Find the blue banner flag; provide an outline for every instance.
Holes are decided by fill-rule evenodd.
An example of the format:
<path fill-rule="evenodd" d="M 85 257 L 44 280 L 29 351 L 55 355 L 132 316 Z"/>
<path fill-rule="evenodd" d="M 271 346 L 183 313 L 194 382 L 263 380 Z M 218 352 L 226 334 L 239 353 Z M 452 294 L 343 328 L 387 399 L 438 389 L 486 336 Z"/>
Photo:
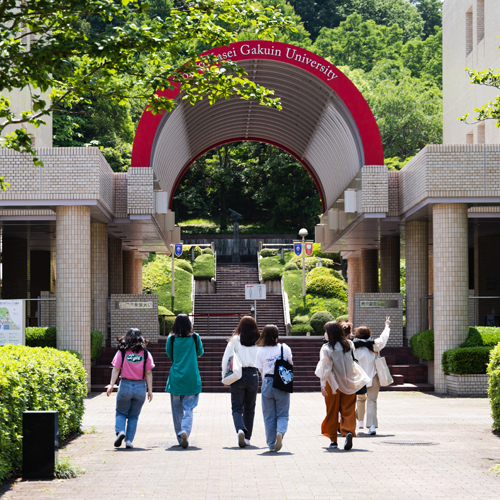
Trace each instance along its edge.
<path fill-rule="evenodd" d="M 294 243 L 294 250 L 296 255 L 299 256 L 301 255 L 302 251 L 302 244 L 300 243 Z"/>
<path fill-rule="evenodd" d="M 183 249 L 183 245 L 181 244 L 176 244 L 175 247 L 175 254 L 178 258 L 179 257 L 182 255 Z"/>

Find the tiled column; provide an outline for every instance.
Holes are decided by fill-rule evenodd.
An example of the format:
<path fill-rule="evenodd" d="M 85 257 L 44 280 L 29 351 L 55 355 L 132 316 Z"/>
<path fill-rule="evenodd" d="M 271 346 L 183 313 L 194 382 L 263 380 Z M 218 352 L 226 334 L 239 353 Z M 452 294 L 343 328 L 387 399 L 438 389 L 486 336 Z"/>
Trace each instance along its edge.
<path fill-rule="evenodd" d="M 434 363 L 435 369 L 434 378 L 435 390 L 439 393 L 446 393 L 445 377 L 442 371 L 441 362 L 442 353 L 457 346 L 466 339 L 468 332 L 468 221 L 466 204 L 438 204 L 433 207 L 434 277 L 434 342 L 435 348 Z"/>
<path fill-rule="evenodd" d="M 427 305 L 424 298 L 427 297 L 428 289 L 428 221 L 410 221 L 405 223 L 405 244 L 406 266 L 406 338 L 408 339 L 415 334 L 425 329 L 427 324 Z"/>
<path fill-rule="evenodd" d="M 142 258 L 141 254 L 137 254 L 135 255 L 134 264 L 134 272 L 135 270 L 134 283 L 135 289 L 133 293 L 136 294 L 142 294 L 142 268 L 143 270 L 142 262 Z"/>
<path fill-rule="evenodd" d="M 361 269 L 360 258 L 349 258 L 348 261 L 347 275 L 348 277 L 348 308 L 349 322 L 353 323 L 354 311 L 354 295 L 357 293 L 361 293 Z"/>
<path fill-rule="evenodd" d="M 55 246 L 54 248 L 51 252 L 51 276 L 50 291 L 55 294 L 56 292 L 57 275 L 56 256 L 56 251 Z"/>
<path fill-rule="evenodd" d="M 378 250 L 374 249 L 375 250 L 361 250 L 361 293 L 378 293 Z"/>
<path fill-rule="evenodd" d="M 56 315 L 57 335 L 57 348 L 75 350 L 82 355 L 84 367 L 87 373 L 87 384 L 90 385 L 90 347 L 91 315 L 90 228 L 90 208 L 85 206 L 61 206 L 56 208 L 56 232 L 57 270 L 58 274 Z"/>
<path fill-rule="evenodd" d="M 92 306 L 92 330 L 100 331 L 103 335 L 103 345 L 106 345 L 106 341 L 108 328 L 108 233 L 106 224 L 98 223 L 91 223 L 91 284 Z"/>
<path fill-rule="evenodd" d="M 390 236 L 381 238 L 380 257 L 380 293 L 400 293 L 400 240 L 399 236 Z"/>
<path fill-rule="evenodd" d="M 134 252 L 130 251 L 123 251 L 123 294 L 135 294 L 135 263 Z"/>
<path fill-rule="evenodd" d="M 29 240 L 25 239 L 9 239 L 3 238 L 2 247 L 2 299 L 24 299 L 29 297 L 29 290 L 30 272 L 29 259 L 30 255 L 29 246 Z"/>
<path fill-rule="evenodd" d="M 114 238 L 108 238 L 108 287 L 109 295 L 114 294 L 123 294 L 123 260 L 122 243 L 120 239 Z"/>

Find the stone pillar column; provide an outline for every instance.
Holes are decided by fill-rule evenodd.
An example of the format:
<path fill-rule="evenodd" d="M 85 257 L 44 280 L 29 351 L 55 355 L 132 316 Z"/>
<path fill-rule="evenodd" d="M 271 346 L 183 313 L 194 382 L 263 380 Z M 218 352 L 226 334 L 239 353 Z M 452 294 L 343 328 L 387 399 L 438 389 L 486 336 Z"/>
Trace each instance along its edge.
<path fill-rule="evenodd" d="M 361 293 L 378 293 L 379 290 L 378 285 L 378 250 L 374 249 L 372 250 L 361 250 Z"/>
<path fill-rule="evenodd" d="M 439 393 L 446 393 L 445 377 L 442 371 L 441 361 L 442 353 L 446 350 L 453 349 L 466 339 L 468 332 L 468 221 L 466 204 L 438 204 L 433 206 L 434 283 L 434 328 L 435 346 L 434 365 L 435 369 L 434 376 L 435 391 Z"/>
<path fill-rule="evenodd" d="M 361 265 L 360 258 L 349 258 L 348 261 L 347 273 L 348 279 L 348 308 L 349 322 L 353 323 L 354 315 L 354 294 L 361 292 Z"/>
<path fill-rule="evenodd" d="M 137 254 L 135 255 L 134 264 L 134 279 L 135 291 L 132 293 L 138 294 L 142 294 L 142 272 L 143 268 L 142 263 L 142 258 L 141 254 Z"/>
<path fill-rule="evenodd" d="M 135 294 L 135 263 L 134 252 L 130 251 L 123 251 L 123 294 Z"/>
<path fill-rule="evenodd" d="M 51 275 L 50 292 L 54 293 L 55 295 L 56 291 L 57 277 L 56 254 L 56 251 L 55 246 L 54 248 L 51 252 Z"/>
<path fill-rule="evenodd" d="M 108 287 L 109 295 L 114 294 L 123 294 L 123 260 L 122 243 L 120 239 L 112 238 L 108 238 Z"/>
<path fill-rule="evenodd" d="M 405 223 L 406 284 L 406 338 L 408 339 L 415 334 L 426 329 L 427 323 L 427 304 L 424 299 L 427 295 L 428 291 L 428 221 L 410 221 Z"/>
<path fill-rule="evenodd" d="M 100 331 L 103 335 L 103 345 L 106 346 L 106 341 L 108 329 L 108 237 L 107 224 L 97 223 L 91 223 L 91 278 L 92 318 L 92 330 Z"/>
<path fill-rule="evenodd" d="M 399 236 L 390 236 L 381 238 L 380 257 L 380 289 L 381 293 L 400 293 L 400 240 Z"/>
<path fill-rule="evenodd" d="M 56 208 L 56 228 L 57 240 L 56 244 L 58 277 L 57 290 L 56 322 L 57 330 L 57 348 L 75 350 L 81 354 L 87 375 L 87 384 L 90 385 L 90 349 L 91 313 L 90 224 L 90 208 L 86 206 L 61 206 Z"/>
<path fill-rule="evenodd" d="M 29 263 L 30 254 L 29 247 L 29 240 L 17 238 L 13 239 L 7 239 L 4 237 L 2 243 L 2 299 L 24 299 L 29 297 L 30 268 Z"/>

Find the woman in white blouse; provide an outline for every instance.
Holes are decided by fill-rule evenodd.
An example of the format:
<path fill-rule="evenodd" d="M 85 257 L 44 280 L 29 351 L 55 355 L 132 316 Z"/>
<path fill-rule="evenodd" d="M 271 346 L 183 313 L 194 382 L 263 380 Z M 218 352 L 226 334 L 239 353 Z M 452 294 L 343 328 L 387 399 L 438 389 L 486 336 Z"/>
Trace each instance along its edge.
<path fill-rule="evenodd" d="M 365 405 L 366 407 L 366 426 L 369 430 L 369 435 L 375 435 L 378 426 L 377 411 L 377 400 L 380 387 L 380 383 L 375 364 L 378 353 L 386 346 L 390 333 L 390 318 L 388 315 L 385 322 L 385 328 L 379 338 L 372 339 L 370 329 L 365 326 L 358 327 L 355 331 L 355 335 L 354 344 L 356 348 L 354 354 L 355 357 L 363 369 L 370 378 L 370 382 L 366 384 L 367 386 L 367 394 L 357 394 L 357 400 L 356 417 L 358 421 L 358 428 L 363 428 L 365 424 Z M 357 343 L 357 339 L 367 341 L 363 343 Z"/>

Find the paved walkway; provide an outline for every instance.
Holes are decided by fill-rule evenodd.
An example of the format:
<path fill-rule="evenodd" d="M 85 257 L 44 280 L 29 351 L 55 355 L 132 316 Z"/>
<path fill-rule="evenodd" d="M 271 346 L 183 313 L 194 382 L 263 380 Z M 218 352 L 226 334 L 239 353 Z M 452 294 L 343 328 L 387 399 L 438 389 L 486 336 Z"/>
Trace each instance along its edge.
<path fill-rule="evenodd" d="M 109 398 L 101 394 L 89 396 L 83 428 L 88 432 L 73 441 L 60 453 L 86 469 L 86 475 L 66 481 L 22 481 L 0 487 L 0 496 L 4 499 L 89 499 L 93 500 L 126 499 L 298 499 L 432 499 L 436 498 L 471 499 L 500 498 L 500 477 L 490 472 L 490 468 L 500 462 L 500 439 L 490 432 L 491 419 L 487 399 L 459 399 L 420 393 L 387 393 L 380 394 L 379 407 L 380 428 L 377 436 L 358 435 L 351 452 L 328 450 L 329 441 L 318 432 L 324 413 L 324 402 L 320 393 L 299 393 L 292 395 L 291 420 L 282 451 L 272 455 L 266 450 L 260 404 L 258 404 L 252 447 L 244 449 L 238 448 L 230 411 L 230 400 L 228 394 L 202 394 L 195 416 L 190 449 L 184 450 L 176 445 L 171 418 L 169 396 L 155 392 L 153 403 L 145 404 L 139 423 L 134 450 L 113 449 L 114 395 Z"/>

